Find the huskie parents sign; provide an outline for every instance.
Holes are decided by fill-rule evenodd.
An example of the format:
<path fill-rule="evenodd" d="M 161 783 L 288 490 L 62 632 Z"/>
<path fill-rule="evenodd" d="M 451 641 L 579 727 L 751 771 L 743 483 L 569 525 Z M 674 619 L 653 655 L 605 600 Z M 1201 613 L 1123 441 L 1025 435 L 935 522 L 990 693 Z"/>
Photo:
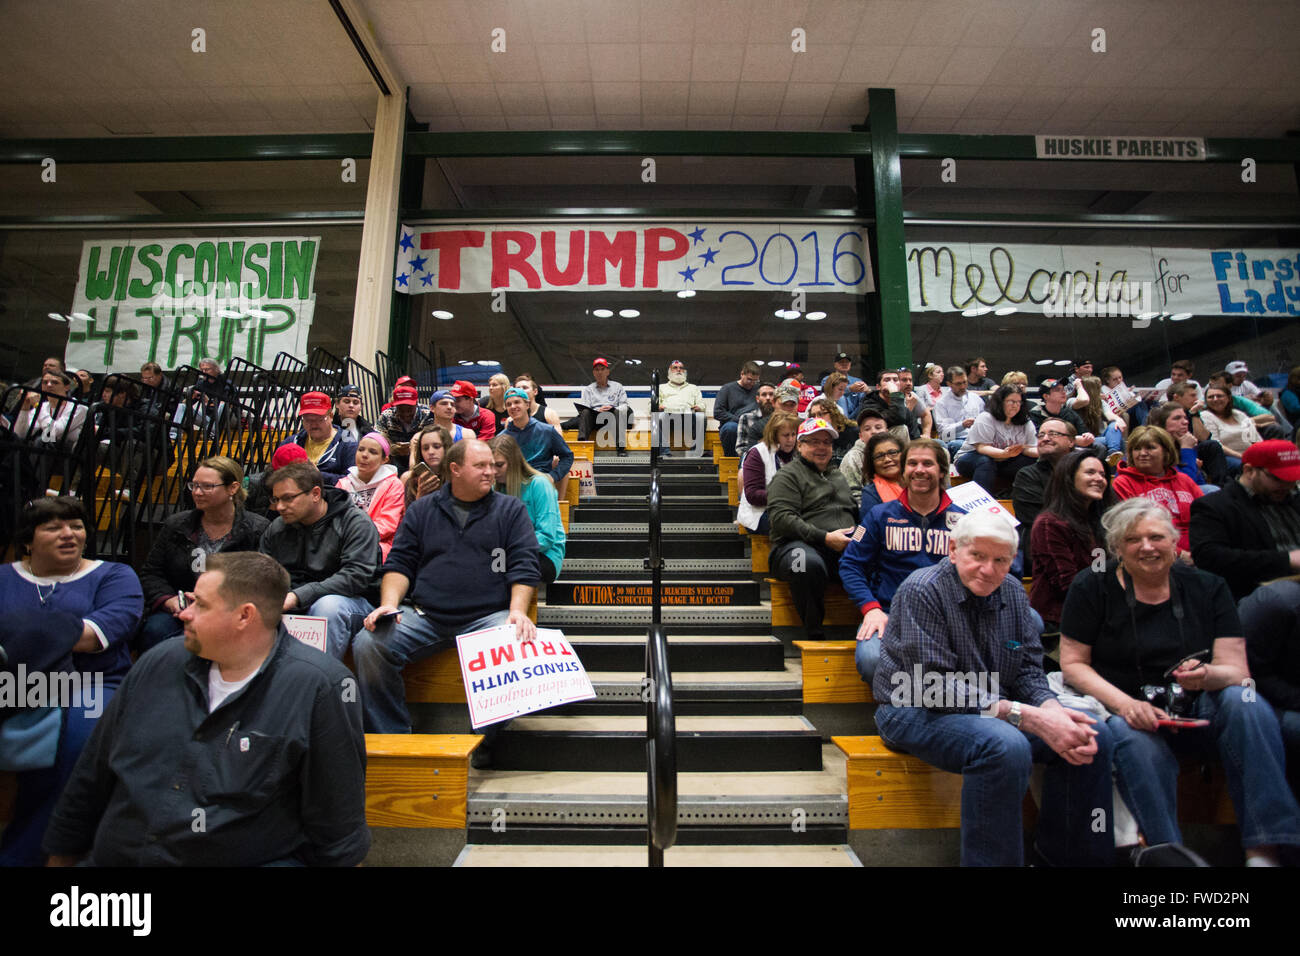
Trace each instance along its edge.
<path fill-rule="evenodd" d="M 1120 315 L 1138 314 L 1132 307 L 1140 301 L 1159 313 L 1206 315 L 1250 315 L 1284 317 L 1300 315 L 1300 249 L 1253 249 L 1226 247 L 1204 249 L 1092 246 L 1007 245 L 915 242 L 906 244 L 910 308 L 916 312 L 946 312 L 985 307 L 1012 307 L 1024 313 L 1045 313 L 1052 302 L 1054 286 L 1071 303 L 1087 306 L 1092 302 L 1118 298 Z"/>
<path fill-rule="evenodd" d="M 321 238 L 276 236 L 85 241 L 81 257 L 66 358 L 67 365 L 94 370 L 137 370 L 144 361 L 156 361 L 167 369 L 211 357 L 223 364 L 236 355 L 259 365 L 282 350 L 303 359 L 314 311 L 314 281 Z"/>
<path fill-rule="evenodd" d="M 730 222 L 509 224 L 424 227 L 402 226 L 394 288 L 403 293 L 442 292 L 480 293 L 496 291 L 653 290 L 677 291 L 688 289 L 713 291 L 802 290 L 811 293 L 866 293 L 874 290 L 864 228 L 857 224 Z"/>

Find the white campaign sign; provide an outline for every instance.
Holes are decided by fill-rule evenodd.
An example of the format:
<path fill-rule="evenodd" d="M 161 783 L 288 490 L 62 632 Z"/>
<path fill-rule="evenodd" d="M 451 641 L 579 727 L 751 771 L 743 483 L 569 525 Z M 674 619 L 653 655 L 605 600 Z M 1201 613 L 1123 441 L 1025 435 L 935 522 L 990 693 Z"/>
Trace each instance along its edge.
<path fill-rule="evenodd" d="M 517 640 L 514 625 L 503 625 L 481 631 L 458 635 L 456 640 L 472 725 L 475 729 L 514 717 L 572 702 L 594 699 L 596 695 L 583 666 L 562 632 L 554 629 L 538 628 L 535 642 L 522 643 Z"/>
<path fill-rule="evenodd" d="M 840 224 L 759 222 L 624 222 L 614 223 L 512 224 L 447 226 L 402 226 L 395 277 L 395 291 L 413 294 L 443 292 L 634 290 L 783 291 L 864 294 L 874 290 L 864 227 L 851 221 Z"/>
<path fill-rule="evenodd" d="M 977 511 L 984 511 L 998 516 L 1009 522 L 1012 527 L 1018 527 L 1020 522 L 980 485 L 972 480 L 948 489 L 948 497 L 968 514 Z"/>
<path fill-rule="evenodd" d="M 323 617 L 285 614 L 281 618 L 289 634 L 301 642 L 324 653 L 328 653 L 327 634 L 327 619 Z"/>

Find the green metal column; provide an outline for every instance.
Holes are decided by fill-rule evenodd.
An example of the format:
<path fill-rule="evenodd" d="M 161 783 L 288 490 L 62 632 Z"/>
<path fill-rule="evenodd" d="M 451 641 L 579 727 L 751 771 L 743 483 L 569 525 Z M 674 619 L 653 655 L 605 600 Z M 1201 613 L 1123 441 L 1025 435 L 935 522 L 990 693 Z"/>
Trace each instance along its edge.
<path fill-rule="evenodd" d="M 899 367 L 912 364 L 912 351 L 904 237 L 901 172 L 895 96 L 893 89 L 868 89 L 869 112 L 867 126 L 871 142 L 871 192 L 865 195 L 860 192 L 859 205 L 869 196 L 874 224 L 869 231 L 869 245 L 877 291 L 870 299 L 869 314 L 873 357 L 876 367 Z"/>

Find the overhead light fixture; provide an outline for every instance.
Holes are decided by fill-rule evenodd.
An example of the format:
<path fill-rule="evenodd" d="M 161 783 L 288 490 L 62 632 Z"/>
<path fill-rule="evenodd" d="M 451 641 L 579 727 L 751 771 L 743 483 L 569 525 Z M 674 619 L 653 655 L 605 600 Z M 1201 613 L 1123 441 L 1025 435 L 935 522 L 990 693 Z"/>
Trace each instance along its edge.
<path fill-rule="evenodd" d="M 1069 359 L 1065 360 L 1059 360 L 1054 362 L 1054 365 L 1060 367 L 1073 366 L 1073 361 Z"/>
<path fill-rule="evenodd" d="M 966 317 L 975 317 L 982 316 L 994 311 L 991 307 L 982 306 L 980 307 L 973 307 L 963 310 L 961 314 Z"/>
<path fill-rule="evenodd" d="M 48 313 L 48 317 L 56 321 L 66 321 L 65 317 L 61 314 L 57 313 Z"/>
<path fill-rule="evenodd" d="M 797 319 L 802 315 L 798 310 L 790 309 L 783 309 L 775 311 L 775 315 L 787 321 Z"/>
<path fill-rule="evenodd" d="M 820 311 L 816 311 L 807 313 L 806 318 L 810 321 L 819 321 L 824 319 L 827 317 L 827 313 Z"/>
<path fill-rule="evenodd" d="M 1035 365 L 1038 366 L 1049 366 L 1053 364 L 1053 360 L 1049 359 L 1036 360 Z"/>
<path fill-rule="evenodd" d="M 696 291 L 691 289 L 684 289 L 679 291 L 675 294 L 680 298 L 688 298 L 696 296 Z"/>
<path fill-rule="evenodd" d="M 767 364 L 770 367 L 783 367 L 787 364 L 783 361 L 779 360 L 772 361 L 768 361 Z"/>
<path fill-rule="evenodd" d="M 1172 322 L 1188 320 L 1193 317 L 1193 314 L 1189 312 L 1180 312 L 1169 316 L 1169 320 Z"/>
<path fill-rule="evenodd" d="M 251 317 L 258 318 L 271 318 L 272 314 L 266 311 L 259 309 L 253 309 L 251 308 L 247 310 L 247 314 Z"/>
<path fill-rule="evenodd" d="M 476 364 L 480 366 L 497 366 L 499 363 L 495 360 L 478 360 Z"/>
<path fill-rule="evenodd" d="M 1003 307 L 998 309 L 995 311 L 995 315 L 1002 316 L 1016 313 L 1018 310 L 1014 307 Z"/>
<path fill-rule="evenodd" d="M 87 314 L 83 312 L 72 312 L 72 318 L 82 321 L 86 321 L 87 322 L 92 321 L 91 317 Z"/>
<path fill-rule="evenodd" d="M 1160 317 L 1162 313 L 1149 311 L 1141 313 L 1135 316 L 1136 319 L 1145 321 L 1149 321 Z"/>
<path fill-rule="evenodd" d="M 635 318 L 641 316 L 639 310 L 633 309 L 621 309 L 618 313 L 620 317 L 627 318 Z"/>
<path fill-rule="evenodd" d="M 613 310 L 601 308 L 602 309 L 596 309 L 592 311 L 592 315 L 599 318 L 604 318 L 613 317 Z"/>
<path fill-rule="evenodd" d="M 476 362 L 469 360 L 459 360 L 458 363 L 459 365 L 464 366 L 474 365 Z"/>
<path fill-rule="evenodd" d="M 452 312 L 444 310 L 433 310 L 432 316 L 441 320 L 449 320 L 455 316 Z"/>
<path fill-rule="evenodd" d="M 231 318 L 236 319 L 242 317 L 243 313 L 230 309 L 222 309 L 218 311 L 218 316 L 224 318 Z"/>

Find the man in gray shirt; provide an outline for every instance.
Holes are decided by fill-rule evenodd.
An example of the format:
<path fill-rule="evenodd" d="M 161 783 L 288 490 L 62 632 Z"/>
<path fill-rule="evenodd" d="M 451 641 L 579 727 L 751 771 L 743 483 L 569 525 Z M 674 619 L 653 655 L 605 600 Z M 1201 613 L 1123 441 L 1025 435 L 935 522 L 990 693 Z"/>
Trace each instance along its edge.
<path fill-rule="evenodd" d="M 719 422 L 719 438 L 725 455 L 730 457 L 736 454 L 737 437 L 740 415 L 755 405 L 755 394 L 758 387 L 760 372 L 759 366 L 754 361 L 748 361 L 743 365 L 738 382 L 728 382 L 720 388 L 715 397 L 712 416 Z"/>
<path fill-rule="evenodd" d="M 610 380 L 610 362 L 602 357 L 597 357 L 593 362 L 593 375 L 595 382 L 583 387 L 579 401 L 580 408 L 579 441 L 586 441 L 597 428 L 607 430 L 612 428 L 618 456 L 626 456 L 626 432 L 629 426 L 631 413 L 624 387 L 619 383 Z"/>

